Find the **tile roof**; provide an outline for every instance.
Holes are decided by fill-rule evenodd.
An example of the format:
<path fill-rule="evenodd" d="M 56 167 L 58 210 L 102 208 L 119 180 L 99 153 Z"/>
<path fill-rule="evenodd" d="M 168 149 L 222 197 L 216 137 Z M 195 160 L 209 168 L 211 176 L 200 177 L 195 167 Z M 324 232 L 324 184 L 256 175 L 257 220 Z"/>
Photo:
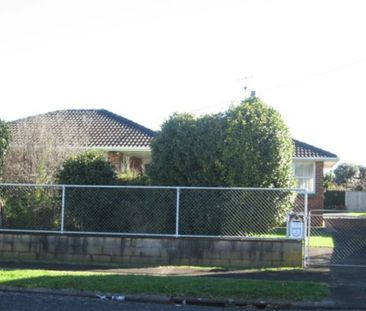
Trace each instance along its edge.
<path fill-rule="evenodd" d="M 10 122 L 10 126 L 12 135 L 12 144 L 20 146 L 25 144 L 27 140 L 35 144 L 42 145 L 45 140 L 54 139 L 56 144 L 61 146 L 74 147 L 121 148 L 149 148 L 152 140 L 157 133 L 145 127 L 125 118 L 103 109 L 97 110 L 90 109 L 86 110 L 61 110 L 24 118 Z M 294 158 L 338 158 L 335 154 L 297 140 L 293 140 L 295 145 Z"/>
<path fill-rule="evenodd" d="M 37 144 L 42 145 L 46 139 L 54 139 L 56 144 L 69 147 L 88 147 L 111 148 L 149 148 L 151 142 L 155 135 L 155 132 L 134 122 L 106 110 L 60 110 L 13 121 L 10 124 L 13 145 L 24 145 L 28 136 L 33 144 Z"/>
<path fill-rule="evenodd" d="M 293 157 L 296 158 L 331 158 L 336 159 L 337 155 L 325 150 L 316 147 L 297 140 L 293 140 L 295 145 L 295 148 Z"/>

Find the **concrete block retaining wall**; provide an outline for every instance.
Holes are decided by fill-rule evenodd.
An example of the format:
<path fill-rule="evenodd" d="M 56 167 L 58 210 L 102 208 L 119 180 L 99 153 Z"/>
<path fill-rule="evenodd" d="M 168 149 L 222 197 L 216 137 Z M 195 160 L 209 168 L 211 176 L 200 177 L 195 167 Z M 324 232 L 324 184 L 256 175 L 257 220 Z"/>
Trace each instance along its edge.
<path fill-rule="evenodd" d="M 174 237 L 115 237 L 105 236 L 88 236 L 49 234 L 28 234 L 0 233 L 0 256 L 4 258 L 20 258 L 77 262 L 82 261 L 88 263 L 116 263 L 134 265 L 163 265 L 167 264 L 178 265 L 203 265 L 256 267 L 269 266 L 273 267 L 290 266 L 302 266 L 302 241 L 284 239 L 272 240 L 257 240 L 229 239 Z"/>

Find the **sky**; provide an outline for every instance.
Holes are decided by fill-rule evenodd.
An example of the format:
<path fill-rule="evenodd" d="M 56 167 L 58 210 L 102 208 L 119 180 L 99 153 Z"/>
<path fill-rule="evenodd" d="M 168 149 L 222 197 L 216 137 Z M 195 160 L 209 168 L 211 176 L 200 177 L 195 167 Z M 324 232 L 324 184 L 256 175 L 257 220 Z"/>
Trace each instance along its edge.
<path fill-rule="evenodd" d="M 21 0 L 0 0 L 0 118 L 9 121 L 24 117 L 61 109 L 106 109 L 156 130 L 173 112 L 190 112 L 198 115 L 223 111 L 238 103 L 255 90 L 257 96 L 281 113 L 294 138 L 337 154 L 341 161 L 354 163 L 366 166 L 365 117 L 366 94 L 365 90 L 366 72 L 366 2 L 353 0 L 70 0 L 57 1 Z"/>

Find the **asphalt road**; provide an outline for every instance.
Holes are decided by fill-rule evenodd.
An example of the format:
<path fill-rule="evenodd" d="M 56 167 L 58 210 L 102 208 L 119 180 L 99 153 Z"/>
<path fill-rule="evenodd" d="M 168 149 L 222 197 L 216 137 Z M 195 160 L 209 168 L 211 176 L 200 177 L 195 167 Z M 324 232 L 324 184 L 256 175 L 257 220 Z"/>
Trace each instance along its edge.
<path fill-rule="evenodd" d="M 122 302 L 107 300 L 103 300 L 95 298 L 68 296 L 64 296 L 33 293 L 9 292 L 0 292 L 0 311 L 44 311 L 48 310 L 57 311 L 74 311 L 78 310 L 99 311 L 125 311 L 129 310 L 138 311 L 234 311 L 234 310 L 238 311 L 238 308 L 211 307 L 182 305 L 166 304 L 140 303 Z"/>

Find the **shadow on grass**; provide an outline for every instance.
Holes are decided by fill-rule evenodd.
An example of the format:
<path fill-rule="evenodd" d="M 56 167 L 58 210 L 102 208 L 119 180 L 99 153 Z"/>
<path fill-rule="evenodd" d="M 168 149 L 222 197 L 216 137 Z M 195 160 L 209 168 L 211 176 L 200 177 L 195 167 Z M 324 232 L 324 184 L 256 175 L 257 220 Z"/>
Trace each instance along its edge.
<path fill-rule="evenodd" d="M 82 262 L 70 263 L 66 262 L 52 261 L 45 261 L 39 260 L 35 261 L 31 260 L 24 261 L 20 260 L 0 260 L 0 269 L 33 269 L 40 270 L 75 271 L 99 271 L 104 270 L 108 273 L 108 270 L 125 269 L 144 269 L 159 268 L 159 265 L 155 265 L 129 264 L 114 264 L 110 263 L 106 264 L 100 263 L 93 264 Z"/>
<path fill-rule="evenodd" d="M 325 285 L 312 282 L 297 282 L 287 281 L 220 279 L 211 278 L 180 276 L 182 277 L 127 275 L 101 274 L 78 272 L 71 273 L 51 271 L 31 270 L 12 270 L 2 272 L 0 279 L 0 285 L 4 285 L 28 288 L 68 289 L 108 293 L 131 294 L 147 294 L 171 296 L 179 296 L 209 298 L 263 299 L 271 299 L 297 301 L 304 300 L 319 300 L 329 296 L 329 289 Z"/>

